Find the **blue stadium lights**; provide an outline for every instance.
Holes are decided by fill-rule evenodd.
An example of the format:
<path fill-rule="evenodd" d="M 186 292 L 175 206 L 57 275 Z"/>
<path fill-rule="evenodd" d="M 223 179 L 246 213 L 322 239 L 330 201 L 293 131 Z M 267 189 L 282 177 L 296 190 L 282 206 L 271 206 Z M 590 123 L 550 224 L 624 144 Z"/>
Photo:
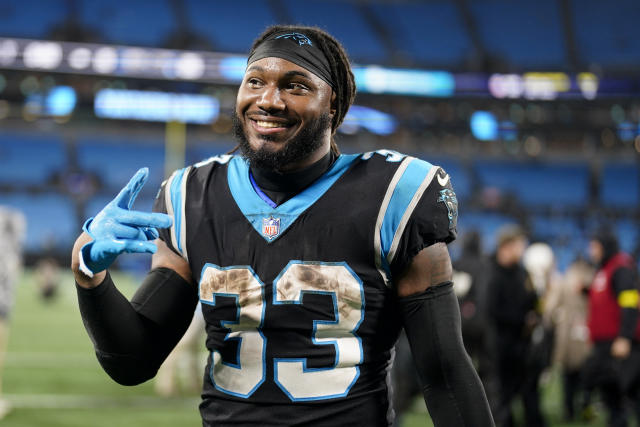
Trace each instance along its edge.
<path fill-rule="evenodd" d="M 360 92 L 365 92 L 377 94 L 394 94 L 433 97 L 450 97 L 454 95 L 455 91 L 455 80 L 453 74 L 443 71 L 427 71 L 408 69 L 391 69 L 374 66 L 368 66 L 366 67 L 355 67 L 353 70 L 357 87 Z"/>
<path fill-rule="evenodd" d="M 101 89 L 96 95 L 94 103 L 95 115 L 101 118 L 163 122 L 176 121 L 185 123 L 206 124 L 214 122 L 219 114 L 219 100 L 208 95 L 181 94 L 161 92 L 112 89 Z"/>
<path fill-rule="evenodd" d="M 75 90 L 68 86 L 55 86 L 45 94 L 37 93 L 33 93 L 27 96 L 25 102 L 25 108 L 28 113 L 34 116 L 45 116 L 62 117 L 69 116 L 73 111 L 77 102 L 77 96 Z"/>
<path fill-rule="evenodd" d="M 66 116 L 70 114 L 76 106 L 77 98 L 75 90 L 68 86 L 56 86 L 50 90 L 45 99 L 45 111 L 52 116 Z"/>
<path fill-rule="evenodd" d="M 221 60 L 219 65 L 220 73 L 222 76 L 232 82 L 241 82 L 243 78 L 247 63 L 247 56 L 229 56 Z"/>
<path fill-rule="evenodd" d="M 483 111 L 476 111 L 471 115 L 470 124 L 471 132 L 476 139 L 485 141 L 490 140 L 495 140 L 498 136 L 498 123 L 495 117 L 491 112 Z"/>
<path fill-rule="evenodd" d="M 356 134 L 362 127 L 375 135 L 388 135 L 393 133 L 397 126 L 397 122 L 394 117 L 386 113 L 367 107 L 356 105 L 352 105 L 347 114 L 342 125 L 339 129 L 340 133 L 351 134 Z"/>

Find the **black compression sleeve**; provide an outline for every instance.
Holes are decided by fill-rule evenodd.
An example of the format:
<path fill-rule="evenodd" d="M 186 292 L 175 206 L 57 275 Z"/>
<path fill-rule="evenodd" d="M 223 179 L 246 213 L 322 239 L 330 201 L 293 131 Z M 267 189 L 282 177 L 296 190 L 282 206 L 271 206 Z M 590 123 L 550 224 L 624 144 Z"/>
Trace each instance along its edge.
<path fill-rule="evenodd" d="M 449 282 L 430 287 L 424 292 L 399 299 L 404 326 L 423 388 L 424 398 L 435 426 L 493 426 L 494 424 L 485 393 L 478 376 L 464 348 L 460 326 L 460 315 L 457 299 L 453 292 L 452 283 Z"/>
<path fill-rule="evenodd" d="M 185 304 L 176 303 L 174 311 L 182 314 L 168 313 L 164 317 L 159 310 L 155 312 L 149 307 L 165 308 L 167 300 L 172 300 L 172 289 L 187 289 L 191 286 L 173 271 L 166 269 L 158 269 L 150 272 L 134 297 L 145 294 L 147 297 L 133 305 L 118 291 L 108 273 L 104 281 L 97 288 L 87 289 L 77 286 L 77 291 L 80 310 L 85 327 L 94 345 L 97 357 L 105 372 L 118 383 L 125 385 L 135 385 L 152 378 L 162 362 L 184 333 L 191 319 L 196 302 L 191 302 L 195 296 Z M 156 306 L 155 301 L 161 301 Z M 148 291 L 155 288 L 155 292 Z M 141 307 L 146 309 L 138 311 Z"/>

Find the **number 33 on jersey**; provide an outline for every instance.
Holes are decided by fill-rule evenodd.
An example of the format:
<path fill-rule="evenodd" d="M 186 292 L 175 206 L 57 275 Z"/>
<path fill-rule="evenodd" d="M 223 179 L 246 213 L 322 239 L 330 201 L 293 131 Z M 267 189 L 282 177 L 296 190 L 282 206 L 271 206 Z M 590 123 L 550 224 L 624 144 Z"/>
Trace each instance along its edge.
<path fill-rule="evenodd" d="M 273 283 L 273 305 L 302 304 L 304 293 L 314 293 L 328 296 L 333 306 L 334 320 L 315 320 L 310 339 L 314 345 L 329 345 L 335 348 L 335 361 L 330 367 L 313 369 L 308 367 L 306 358 L 274 358 L 274 381 L 293 400 L 309 400 L 331 398 L 346 395 L 358 376 L 362 355 L 361 341 L 355 332 L 363 317 L 363 284 L 346 264 L 328 264 L 291 261 Z M 223 268 L 213 265 L 206 265 L 201 277 L 200 298 L 203 303 L 215 306 L 217 297 L 231 297 L 237 308 L 236 317 L 221 322 L 229 331 L 225 341 L 237 341 L 236 361 L 225 361 L 220 352 L 214 350 L 211 376 L 216 388 L 227 393 L 243 397 L 249 397 L 266 378 L 266 352 L 267 340 L 262 332 L 265 316 L 269 315 L 266 309 L 264 286 L 249 266 Z M 287 328 L 291 326 L 285 323 L 280 327 Z"/>

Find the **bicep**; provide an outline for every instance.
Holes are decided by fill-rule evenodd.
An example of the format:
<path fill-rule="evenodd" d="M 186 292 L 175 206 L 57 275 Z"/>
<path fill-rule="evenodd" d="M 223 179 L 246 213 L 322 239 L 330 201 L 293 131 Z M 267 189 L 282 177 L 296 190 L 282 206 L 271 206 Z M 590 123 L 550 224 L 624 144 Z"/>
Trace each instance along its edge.
<path fill-rule="evenodd" d="M 164 241 L 160 239 L 156 239 L 157 248 L 158 248 L 157 252 L 153 255 L 151 269 L 166 268 L 174 271 L 183 278 L 183 279 L 192 284 L 194 281 L 191 273 L 191 269 L 187 261 L 170 249 Z"/>
<path fill-rule="evenodd" d="M 421 250 L 411 261 L 409 265 L 396 282 L 396 289 L 399 297 L 403 297 L 422 292 L 432 286 L 451 281 L 452 279 L 452 266 L 450 257 L 447 246 L 444 242 L 438 242 Z"/>

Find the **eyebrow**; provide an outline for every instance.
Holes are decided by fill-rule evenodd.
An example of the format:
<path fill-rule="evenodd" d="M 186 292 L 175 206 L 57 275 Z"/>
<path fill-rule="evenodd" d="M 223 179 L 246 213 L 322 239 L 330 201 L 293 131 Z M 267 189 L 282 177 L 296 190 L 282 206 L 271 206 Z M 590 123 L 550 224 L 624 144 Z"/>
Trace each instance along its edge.
<path fill-rule="evenodd" d="M 285 77 L 289 78 L 294 76 L 298 76 L 303 77 L 311 81 L 311 77 L 308 73 L 301 71 L 296 70 L 292 70 L 285 73 L 284 76 Z M 255 71 L 258 72 L 263 72 L 266 70 L 262 67 L 257 65 L 253 65 L 246 70 L 246 73 Z"/>
<path fill-rule="evenodd" d="M 246 72 L 255 71 L 262 72 L 265 70 L 261 67 L 256 65 L 254 65 L 250 67 L 246 70 Z"/>
<path fill-rule="evenodd" d="M 311 80 L 311 78 L 309 74 L 301 71 L 293 70 L 286 73 L 285 72 L 285 77 L 287 77 L 300 76 L 305 78 Z"/>

